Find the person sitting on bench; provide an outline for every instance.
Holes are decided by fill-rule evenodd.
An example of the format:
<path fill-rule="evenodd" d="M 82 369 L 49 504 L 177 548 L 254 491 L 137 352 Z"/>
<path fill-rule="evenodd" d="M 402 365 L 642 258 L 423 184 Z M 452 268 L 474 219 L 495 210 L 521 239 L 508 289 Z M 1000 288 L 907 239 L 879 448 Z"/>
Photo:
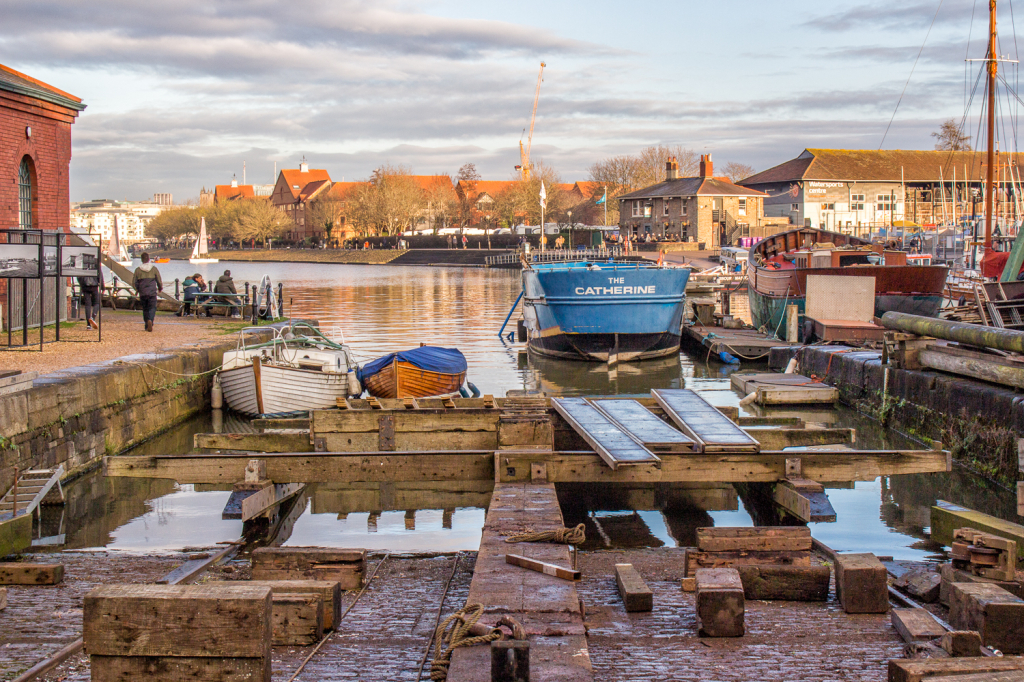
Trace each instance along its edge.
<path fill-rule="evenodd" d="M 218 280 L 214 287 L 213 293 L 225 295 L 216 296 L 214 300 L 220 303 L 230 305 L 229 314 L 232 318 L 242 317 L 237 306 L 237 292 L 231 276 L 230 270 L 225 270 L 224 273 Z M 206 306 L 206 315 L 211 317 L 210 308 Z"/>

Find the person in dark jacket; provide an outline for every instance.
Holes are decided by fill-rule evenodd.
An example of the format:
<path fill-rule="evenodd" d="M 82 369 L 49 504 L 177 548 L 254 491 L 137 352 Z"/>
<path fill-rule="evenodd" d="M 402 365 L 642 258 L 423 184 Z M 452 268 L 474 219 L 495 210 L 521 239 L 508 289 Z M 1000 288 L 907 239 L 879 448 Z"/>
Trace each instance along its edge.
<path fill-rule="evenodd" d="M 183 280 L 183 300 L 184 304 L 183 309 L 183 315 L 188 316 L 192 314 L 192 307 L 196 298 L 196 294 L 206 289 L 205 285 L 200 274 L 197 273 Z"/>
<path fill-rule="evenodd" d="M 101 303 L 101 290 L 104 284 L 102 272 L 102 269 L 98 269 L 98 277 L 77 277 L 81 296 L 81 304 L 84 309 L 88 329 L 99 329 L 97 317 Z"/>
<path fill-rule="evenodd" d="M 219 294 L 237 294 L 237 292 L 231 276 L 230 270 L 225 270 L 224 273 L 218 280 L 214 287 L 214 293 Z M 237 304 L 237 296 L 228 296 L 218 296 L 216 300 L 223 303 L 233 304 Z M 229 308 L 231 317 L 239 317 L 241 316 L 237 306 L 233 305 Z M 207 310 L 207 315 L 210 315 L 209 310 Z"/>
<path fill-rule="evenodd" d="M 163 283 L 158 269 L 151 263 L 149 254 L 144 252 L 141 256 L 142 264 L 134 271 L 132 286 L 138 293 L 142 302 L 144 323 L 146 331 L 153 332 L 158 296 L 163 287 Z"/>

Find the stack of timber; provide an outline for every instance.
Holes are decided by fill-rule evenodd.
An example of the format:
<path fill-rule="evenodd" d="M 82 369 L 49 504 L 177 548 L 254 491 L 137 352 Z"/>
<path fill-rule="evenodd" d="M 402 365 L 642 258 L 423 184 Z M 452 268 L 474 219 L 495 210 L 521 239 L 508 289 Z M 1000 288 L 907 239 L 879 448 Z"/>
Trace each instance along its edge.
<path fill-rule="evenodd" d="M 314 547 L 261 547 L 252 552 L 252 580 L 258 581 L 301 580 L 331 581 L 339 583 L 341 590 L 356 590 L 361 588 L 365 566 L 365 549 L 334 549 Z"/>
<path fill-rule="evenodd" d="M 977 583 L 953 583 L 950 598 L 950 622 L 953 627 L 962 630 L 972 630 L 979 633 L 983 645 L 1000 651 L 1007 654 L 1024 654 L 1024 600 L 993 584 Z"/>
<path fill-rule="evenodd" d="M 108 585 L 95 588 L 85 596 L 83 619 L 85 648 L 90 657 L 91 679 L 97 682 L 146 679 L 161 682 L 179 681 L 184 679 L 271 682 L 272 596 L 269 587 L 234 583 L 212 583 L 200 586 L 143 585 Z"/>
<path fill-rule="evenodd" d="M 838 399 L 838 389 L 811 378 L 791 373 L 737 373 L 730 375 L 731 386 L 746 395 L 755 394 L 755 402 L 761 405 L 813 404 L 834 404 Z"/>

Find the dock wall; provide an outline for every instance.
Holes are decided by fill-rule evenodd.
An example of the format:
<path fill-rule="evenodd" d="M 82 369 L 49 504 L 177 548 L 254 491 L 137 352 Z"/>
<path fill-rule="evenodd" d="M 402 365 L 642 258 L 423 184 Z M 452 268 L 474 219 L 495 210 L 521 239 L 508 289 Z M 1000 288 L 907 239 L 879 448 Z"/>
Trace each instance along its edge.
<path fill-rule="evenodd" d="M 30 388 L 18 392 L 0 395 L 0 473 L 14 466 L 19 469 L 64 467 L 69 474 L 87 467 L 103 456 L 120 453 L 185 420 L 208 406 L 212 382 L 210 370 L 220 367 L 224 352 L 236 347 L 235 337 L 191 347 L 137 355 L 58 371 L 37 377 Z"/>
<path fill-rule="evenodd" d="M 1010 485 L 1018 479 L 1017 439 L 1024 438 L 1024 394 L 993 384 L 928 370 L 904 370 L 881 364 L 881 353 L 838 346 L 772 348 L 768 364 L 774 369 L 783 369 L 792 357 L 797 357 L 802 375 L 814 377 L 838 389 L 841 402 L 923 442 L 940 443 L 952 453 L 953 458 L 1006 485 Z"/>

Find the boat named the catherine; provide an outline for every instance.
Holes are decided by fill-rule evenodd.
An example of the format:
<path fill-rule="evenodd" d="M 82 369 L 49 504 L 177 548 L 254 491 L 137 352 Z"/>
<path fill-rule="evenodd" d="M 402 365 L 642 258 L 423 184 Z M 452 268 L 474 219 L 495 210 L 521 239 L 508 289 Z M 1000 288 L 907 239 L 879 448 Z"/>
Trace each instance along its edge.
<path fill-rule="evenodd" d="M 687 268 L 663 267 L 655 262 L 573 262 L 529 264 L 523 269 L 524 315 L 530 350 L 548 356 L 604 362 L 638 360 L 660 357 L 678 353 L 686 285 L 690 272 Z"/>
<path fill-rule="evenodd" d="M 771 236 L 757 243 L 750 249 L 747 269 L 749 302 L 754 328 L 765 327 L 773 331 L 781 327 L 787 305 L 796 304 L 800 315 L 804 315 L 808 275 L 871 277 L 875 279 L 875 316 L 880 318 L 885 312 L 894 311 L 930 317 L 936 316 L 942 301 L 948 267 L 914 263 L 917 259 L 902 251 L 886 250 L 865 240 L 848 235 L 810 228 L 800 228 Z"/>

